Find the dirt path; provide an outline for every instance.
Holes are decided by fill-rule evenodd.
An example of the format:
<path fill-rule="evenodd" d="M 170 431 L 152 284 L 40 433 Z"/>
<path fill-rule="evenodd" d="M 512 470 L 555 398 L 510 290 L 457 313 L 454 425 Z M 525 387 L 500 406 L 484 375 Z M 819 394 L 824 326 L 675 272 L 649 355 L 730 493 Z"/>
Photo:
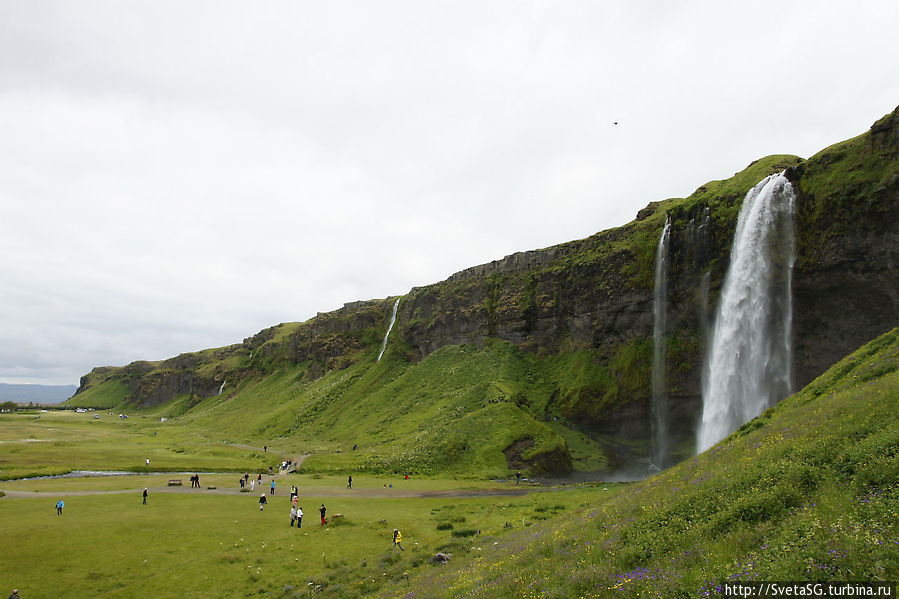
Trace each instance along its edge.
<path fill-rule="evenodd" d="M 453 498 L 517 496 L 538 492 L 546 492 L 554 489 L 541 487 L 498 488 L 486 489 L 410 490 L 368 488 L 348 489 L 337 487 L 309 487 L 300 489 L 300 497 L 328 497 L 385 498 Z M 55 497 L 61 495 L 68 497 L 96 495 L 123 494 L 139 494 L 144 487 L 136 487 L 132 489 L 106 490 L 81 490 L 25 491 L 2 489 L 7 497 L 14 498 Z M 169 493 L 207 495 L 252 495 L 247 491 L 242 491 L 238 488 L 197 489 L 188 487 L 168 486 L 147 487 L 150 493 Z M 289 497 L 289 491 L 283 488 L 278 488 L 275 497 Z M 264 493 L 269 496 L 269 488 L 261 487 L 251 494 L 254 495 Z"/>

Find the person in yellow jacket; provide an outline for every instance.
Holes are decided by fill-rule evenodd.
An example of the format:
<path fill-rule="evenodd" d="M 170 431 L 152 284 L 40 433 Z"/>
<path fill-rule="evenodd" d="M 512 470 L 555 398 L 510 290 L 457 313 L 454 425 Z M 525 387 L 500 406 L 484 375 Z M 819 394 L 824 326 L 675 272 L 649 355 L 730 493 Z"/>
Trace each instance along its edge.
<path fill-rule="evenodd" d="M 394 529 L 393 534 L 393 539 L 394 547 L 398 547 L 404 551 L 404 549 L 401 544 L 402 539 L 402 535 L 398 529 Z"/>

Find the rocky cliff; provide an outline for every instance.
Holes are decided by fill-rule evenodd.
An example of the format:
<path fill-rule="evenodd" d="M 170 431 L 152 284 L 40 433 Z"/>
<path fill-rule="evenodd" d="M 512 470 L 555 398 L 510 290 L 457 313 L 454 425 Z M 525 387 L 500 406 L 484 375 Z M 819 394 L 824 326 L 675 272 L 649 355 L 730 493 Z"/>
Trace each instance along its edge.
<path fill-rule="evenodd" d="M 630 224 L 546 249 L 522 252 L 457 273 L 442 282 L 413 289 L 401 299 L 391 346 L 412 366 L 445 347 L 465 345 L 481 348 L 497 339 L 511 343 L 541 366 L 535 376 L 549 395 L 533 416 L 548 422 L 559 422 L 614 449 L 609 465 L 621 465 L 638 458 L 649 435 L 650 372 L 652 355 L 654 253 L 665 220 L 670 218 L 667 360 L 675 458 L 691 454 L 700 405 L 703 350 L 729 259 L 738 212 L 746 191 L 765 176 L 785 170 L 796 191 L 797 259 L 793 273 L 794 305 L 795 388 L 806 384 L 845 354 L 899 323 L 899 108 L 862 135 L 826 149 L 806 161 L 794 156 L 771 156 L 755 162 L 728 180 L 708 182 L 687 198 L 665 200 L 647 205 Z M 136 363 L 121 369 L 97 369 L 83 378 L 76 400 L 104 381 L 120 380 L 122 400 L 149 407 L 183 396 L 199 399 L 216 395 L 226 379 L 230 386 L 289 366 L 308 382 L 376 355 L 396 298 L 353 303 L 303 323 L 282 324 L 263 331 L 234 346 L 179 356 L 160 363 Z"/>
<path fill-rule="evenodd" d="M 825 150 L 806 161 L 790 156 L 773 156 L 757 162 L 727 181 L 710 182 L 685 199 L 651 203 L 628 225 L 582 240 L 538 251 L 524 252 L 455 274 L 442 283 L 412 290 L 402 302 L 398 322 L 414 357 L 423 357 L 443 346 L 468 343 L 481 346 L 489 337 L 499 337 L 537 354 L 593 350 L 597 367 L 607 366 L 616 380 L 603 388 L 574 388 L 555 395 L 561 413 L 598 433 L 644 438 L 649 434 L 649 377 L 634 379 L 627 374 L 646 370 L 653 331 L 652 306 L 653 250 L 666 218 L 671 218 L 668 317 L 668 387 L 682 455 L 688 449 L 701 408 L 701 374 L 704 344 L 728 262 L 738 211 L 746 191 L 765 176 L 785 169 L 796 191 L 797 262 L 794 271 L 794 388 L 804 386 L 846 353 L 899 324 L 899 148 L 899 109 L 875 123 L 868 133 Z M 606 401 L 608 393 L 616 394 L 616 402 Z"/>

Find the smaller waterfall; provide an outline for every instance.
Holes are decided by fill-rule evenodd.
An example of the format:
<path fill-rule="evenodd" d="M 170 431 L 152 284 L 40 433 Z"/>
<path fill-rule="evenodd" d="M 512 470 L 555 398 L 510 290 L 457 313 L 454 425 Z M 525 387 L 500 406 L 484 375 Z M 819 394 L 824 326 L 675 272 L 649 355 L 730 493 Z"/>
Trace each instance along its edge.
<path fill-rule="evenodd" d="M 225 379 L 218 390 L 218 395 L 221 395 L 224 387 L 227 381 Z"/>
<path fill-rule="evenodd" d="M 788 395 L 791 387 L 791 333 L 792 313 L 791 276 L 794 259 L 793 207 L 794 197 L 790 181 L 782 174 L 767 177 L 747 193 L 739 214 L 728 271 L 725 278 L 708 347 L 703 388 L 703 415 L 697 445 L 698 451 L 704 451 Z"/>
<path fill-rule="evenodd" d="M 385 335 L 379 355 L 376 361 L 380 361 L 385 351 L 389 335 L 394 325 L 396 319 L 398 307 L 400 302 L 400 298 L 397 298 L 394 304 L 391 319 L 387 331 Z"/>
<path fill-rule="evenodd" d="M 700 329 L 703 341 L 707 344 L 708 342 L 710 325 L 709 308 L 709 299 L 711 271 L 707 270 L 702 277 L 700 286 L 699 311 L 698 315 L 700 323 Z"/>
<path fill-rule="evenodd" d="M 652 470 L 662 470 L 665 466 L 668 450 L 668 401 L 666 385 L 666 350 L 665 343 L 667 307 L 667 261 L 671 222 L 669 217 L 666 221 L 658 242 L 656 255 L 653 310 L 654 316 L 653 347 L 652 380 L 651 423 L 652 438 L 650 448 L 650 466 Z"/>

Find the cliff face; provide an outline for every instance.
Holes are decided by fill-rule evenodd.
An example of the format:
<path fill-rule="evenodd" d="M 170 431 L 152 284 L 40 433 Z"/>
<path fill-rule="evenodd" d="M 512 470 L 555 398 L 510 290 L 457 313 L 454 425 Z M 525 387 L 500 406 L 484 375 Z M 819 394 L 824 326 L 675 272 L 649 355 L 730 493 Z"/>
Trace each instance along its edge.
<path fill-rule="evenodd" d="M 804 385 L 854 348 L 892 328 L 899 322 L 899 148 L 899 113 L 898 109 L 873 125 L 868 134 L 828 148 L 788 172 L 797 193 L 797 261 L 794 270 L 794 327 L 796 384 Z"/>
<path fill-rule="evenodd" d="M 876 123 L 867 134 L 827 149 L 805 162 L 795 157 L 777 156 L 755 163 L 731 180 L 704 185 L 686 200 L 651 204 L 629 225 L 548 249 L 517 254 L 457 273 L 442 283 L 413 290 L 402 302 L 398 322 L 414 357 L 423 357 L 446 345 L 465 344 L 483 345 L 486 338 L 497 337 L 542 355 L 583 349 L 595 352 L 595 365 L 610 367 L 613 376 L 625 380 L 629 364 L 621 361 L 621 352 L 643 342 L 651 348 L 653 320 L 652 275 L 653 251 L 666 217 L 671 219 L 668 304 L 668 382 L 676 440 L 686 452 L 700 414 L 703 349 L 728 263 L 737 215 L 746 191 L 765 176 L 786 169 L 796 192 L 797 259 L 793 275 L 794 303 L 794 388 L 803 387 L 846 353 L 899 324 L 899 143 L 899 109 Z M 627 399 L 610 403 L 596 390 L 578 389 L 555 396 L 562 414 L 597 433 L 644 439 L 649 435 L 649 386 L 620 381 L 616 391 Z M 650 356 L 638 352 L 634 359 L 648 361 Z M 598 414 L 590 406 L 605 405 Z"/>
<path fill-rule="evenodd" d="M 666 218 L 671 222 L 668 262 L 667 377 L 675 458 L 691 455 L 700 412 L 703 353 L 728 263 L 737 217 L 745 192 L 767 175 L 786 170 L 796 193 L 797 258 L 793 274 L 794 388 L 803 386 L 848 352 L 899 324 L 899 109 L 860 136 L 826 149 L 806 161 L 794 156 L 773 156 L 757 161 L 728 180 L 708 182 L 687 198 L 651 203 L 628 225 L 547 249 L 522 252 L 457 273 L 441 283 L 415 288 L 401 300 L 391 344 L 412 365 L 446 346 L 471 345 L 482 349 L 494 339 L 508 341 L 533 358 L 540 371 L 528 374 L 550 391 L 538 417 L 548 422 L 563 421 L 574 430 L 612 447 L 610 464 L 621 466 L 639 457 L 649 435 L 653 322 L 653 289 L 655 249 Z M 274 326 L 230 347 L 184 355 L 159 363 L 138 362 L 121 369 L 97 369 L 83 379 L 80 393 L 100 381 L 115 378 L 126 385 L 129 402 L 149 407 L 185 395 L 195 398 L 215 396 L 226 379 L 230 388 L 246 377 L 261 377 L 286 366 L 310 382 L 377 354 L 394 303 L 392 299 L 352 303 L 308 321 Z"/>

